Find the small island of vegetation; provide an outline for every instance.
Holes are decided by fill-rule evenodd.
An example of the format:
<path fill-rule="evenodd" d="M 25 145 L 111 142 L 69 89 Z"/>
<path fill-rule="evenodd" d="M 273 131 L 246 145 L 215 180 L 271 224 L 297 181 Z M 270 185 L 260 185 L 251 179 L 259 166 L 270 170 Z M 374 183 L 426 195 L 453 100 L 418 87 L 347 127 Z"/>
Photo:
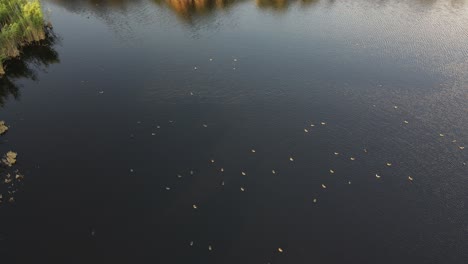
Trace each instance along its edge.
<path fill-rule="evenodd" d="M 21 53 L 21 48 L 29 44 L 40 41 L 45 39 L 47 34 L 47 28 L 44 21 L 44 17 L 39 0 L 2 0 L 0 3 L 0 77 L 5 73 L 4 63 L 8 60 L 14 58 L 19 57 Z"/>

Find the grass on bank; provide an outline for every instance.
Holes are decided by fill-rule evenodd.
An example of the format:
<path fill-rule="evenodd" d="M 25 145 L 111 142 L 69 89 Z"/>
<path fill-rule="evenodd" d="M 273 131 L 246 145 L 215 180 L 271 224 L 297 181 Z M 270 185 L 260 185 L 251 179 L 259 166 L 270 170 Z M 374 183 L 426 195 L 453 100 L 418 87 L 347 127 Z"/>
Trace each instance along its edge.
<path fill-rule="evenodd" d="M 39 0 L 1 0 L 0 3 L 0 75 L 4 75 L 4 62 L 11 58 L 19 57 L 21 47 L 30 43 L 43 40 L 46 36 L 43 12 Z"/>

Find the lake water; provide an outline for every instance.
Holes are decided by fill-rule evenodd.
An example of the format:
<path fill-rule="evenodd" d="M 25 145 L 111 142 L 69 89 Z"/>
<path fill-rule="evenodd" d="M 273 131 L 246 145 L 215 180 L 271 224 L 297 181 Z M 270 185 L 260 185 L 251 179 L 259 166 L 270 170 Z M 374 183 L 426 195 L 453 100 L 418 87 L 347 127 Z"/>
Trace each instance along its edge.
<path fill-rule="evenodd" d="M 1 154 L 11 150 L 18 153 L 18 162 L 12 169 L 24 174 L 24 179 L 0 185 L 0 263 L 290 263 L 468 263 L 468 165 L 468 89 L 468 0 L 310 0 L 298 1 L 274 0 L 240 1 L 230 0 L 48 1 L 43 2 L 56 36 L 42 46 L 25 49 L 23 60 L 9 63 L 7 76 L 0 81 L 1 117 L 11 128 L 1 139 Z"/>

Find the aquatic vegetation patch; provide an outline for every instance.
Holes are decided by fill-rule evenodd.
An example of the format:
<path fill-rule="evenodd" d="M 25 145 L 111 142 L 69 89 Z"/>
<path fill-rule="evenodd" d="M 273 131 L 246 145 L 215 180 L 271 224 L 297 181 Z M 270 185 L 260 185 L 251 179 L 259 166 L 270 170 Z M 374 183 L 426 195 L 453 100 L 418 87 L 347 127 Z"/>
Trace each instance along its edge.
<path fill-rule="evenodd" d="M 0 121 L 0 135 L 1 135 L 7 132 L 8 128 L 8 125 L 7 127 L 4 121 Z"/>
<path fill-rule="evenodd" d="M 46 36 L 44 17 L 39 0 L 2 0 L 0 3 L 0 75 L 5 74 L 4 66 L 4 62 L 12 58 L 20 56 L 20 51 L 22 47 L 31 43 L 43 40 L 47 37 Z"/>
<path fill-rule="evenodd" d="M 18 153 L 11 151 L 9 151 L 5 154 L 4 154 L 0 161 L 0 206 L 5 202 L 11 203 L 15 202 L 15 196 L 18 190 L 22 183 L 24 176 L 16 167 Z M 0 121 L 0 135 L 3 135 L 8 129 L 4 121 Z"/>
<path fill-rule="evenodd" d="M 8 151 L 5 155 L 3 159 L 2 158 L 2 163 L 7 166 L 10 167 L 14 165 L 16 163 L 17 153 L 16 153 L 12 151 Z"/>

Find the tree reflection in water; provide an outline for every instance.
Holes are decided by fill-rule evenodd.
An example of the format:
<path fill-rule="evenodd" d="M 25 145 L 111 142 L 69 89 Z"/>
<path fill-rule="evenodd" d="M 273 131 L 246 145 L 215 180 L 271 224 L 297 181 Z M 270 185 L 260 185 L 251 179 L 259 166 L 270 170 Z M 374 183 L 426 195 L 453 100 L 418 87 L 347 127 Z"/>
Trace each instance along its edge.
<path fill-rule="evenodd" d="M 20 57 L 6 62 L 5 66 L 6 72 L 4 76 L 0 77 L 0 106 L 3 106 L 7 99 L 10 97 L 17 99 L 20 97 L 20 93 L 18 85 L 16 83 L 16 79 L 25 78 L 33 80 L 37 80 L 37 71 L 41 69 L 44 70 L 50 65 L 55 63 L 59 63 L 59 56 L 54 47 L 58 40 L 58 37 L 54 34 L 52 30 L 48 30 L 46 39 L 37 43 L 29 45 L 23 48 Z"/>
<path fill-rule="evenodd" d="M 121 0 L 89 0 L 85 1 L 69 0 L 49 0 L 50 2 L 66 8 L 67 10 L 78 13 L 83 12 L 90 12 L 95 14 L 96 16 L 105 17 L 105 13 L 111 10 L 119 10 L 124 12 L 128 10 L 131 5 L 146 5 L 150 3 L 162 9 L 166 8 L 172 10 L 178 18 L 190 24 L 194 18 L 212 15 L 219 11 L 225 11 L 241 3 L 246 3 L 250 0 L 137 0 L 133 1 Z M 320 0 L 255 0 L 254 2 L 257 7 L 261 9 L 269 9 L 277 11 L 282 11 L 287 10 L 290 5 L 297 2 L 302 7 L 318 3 Z"/>
<path fill-rule="evenodd" d="M 48 1 L 63 7 L 70 11 L 78 13 L 81 12 L 89 12 L 94 13 L 98 16 L 102 16 L 107 12 L 111 10 L 119 10 L 125 12 L 131 5 L 140 5 L 149 6 L 153 4 L 159 8 L 167 8 L 173 11 L 178 17 L 187 22 L 191 22 L 194 17 L 206 16 L 214 13 L 218 11 L 226 10 L 241 3 L 253 2 L 260 9 L 279 11 L 286 11 L 291 5 L 296 4 L 303 8 L 320 3 L 328 6 L 342 2 L 346 2 L 346 0 L 250 0 L 158 0 L 135 0 L 131 1 L 127 0 L 48 0 Z M 422 0 L 412 1 L 390 0 L 375 1 L 363 0 L 359 0 L 374 7 L 385 6 L 390 3 L 399 3 L 407 5 L 410 7 L 425 7 L 429 8 L 441 0 Z M 466 0 L 449 0 L 448 2 L 451 7 L 458 8 L 464 6 Z"/>

